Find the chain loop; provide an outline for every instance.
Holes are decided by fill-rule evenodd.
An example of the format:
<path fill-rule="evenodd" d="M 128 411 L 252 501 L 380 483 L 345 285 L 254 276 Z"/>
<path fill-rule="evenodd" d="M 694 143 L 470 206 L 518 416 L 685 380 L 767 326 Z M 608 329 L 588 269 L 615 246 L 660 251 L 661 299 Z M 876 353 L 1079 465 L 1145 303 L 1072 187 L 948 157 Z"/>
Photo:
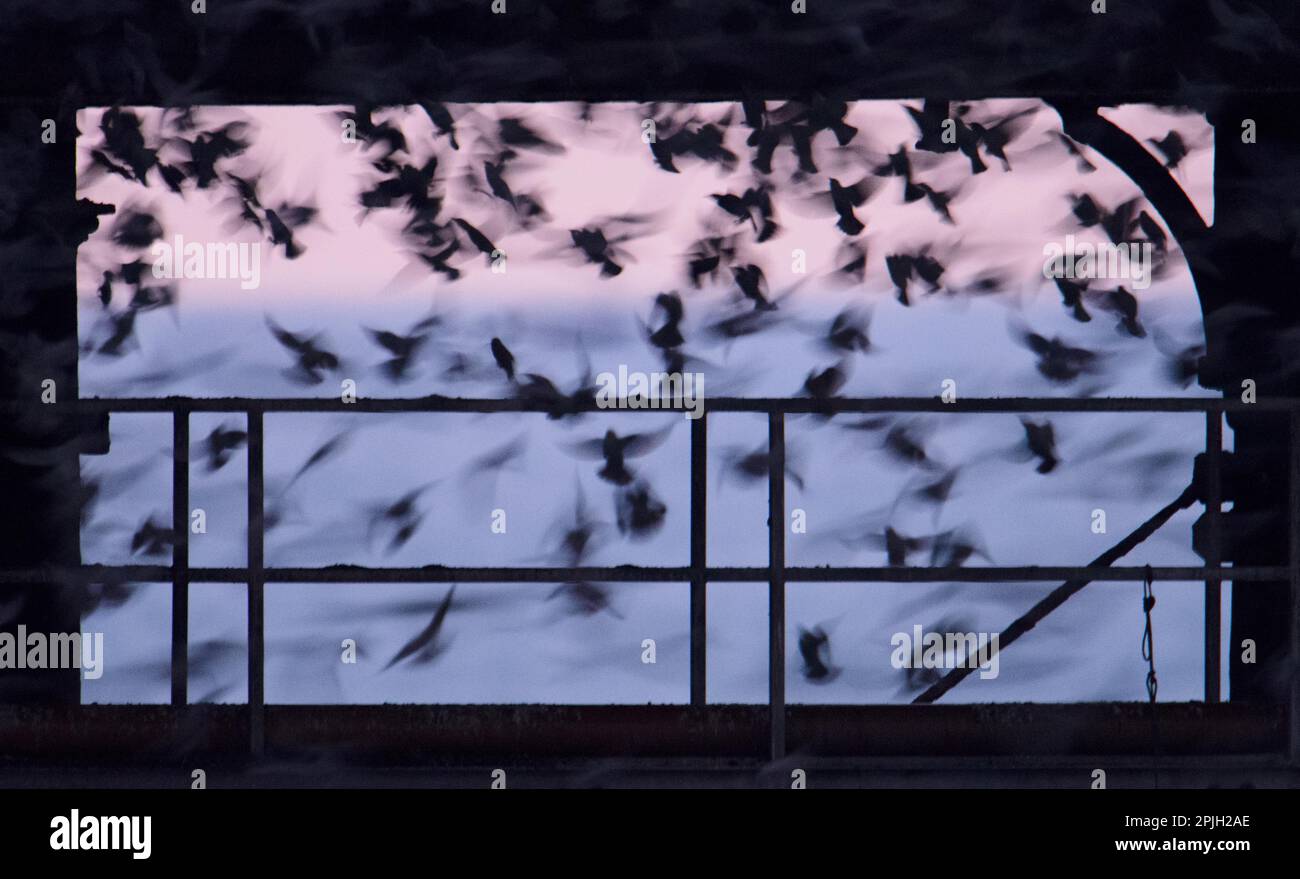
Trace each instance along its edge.
<path fill-rule="evenodd" d="M 1158 683 L 1154 659 L 1154 644 L 1152 612 L 1156 602 L 1152 589 L 1154 575 L 1149 563 L 1145 567 L 1143 587 L 1143 610 L 1145 622 L 1142 644 L 1142 658 L 1147 661 L 1148 668 L 1145 681 L 1150 709 L 1152 732 L 1152 749 L 1153 759 L 1158 761 L 1160 750 L 1160 741 L 1156 710 Z M 1159 787 L 1158 763 L 1152 767 L 1155 787 Z"/>

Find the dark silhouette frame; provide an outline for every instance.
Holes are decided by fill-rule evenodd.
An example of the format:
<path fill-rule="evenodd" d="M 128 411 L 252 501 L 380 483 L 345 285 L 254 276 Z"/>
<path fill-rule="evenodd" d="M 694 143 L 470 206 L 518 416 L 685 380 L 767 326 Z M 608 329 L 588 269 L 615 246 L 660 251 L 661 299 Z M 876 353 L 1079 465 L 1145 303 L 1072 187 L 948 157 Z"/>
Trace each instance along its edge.
<path fill-rule="evenodd" d="M 264 11 L 230 0 L 196 16 L 187 2 L 145 1 L 119 10 L 92 2 L 18 5 L 0 26 L 0 246 L 22 263 L 5 280 L 0 329 L 19 340 L 0 361 L 0 398 L 12 403 L 0 428 L 0 445 L 43 450 L 40 463 L 19 465 L 0 455 L 0 473 L 9 501 L 0 524 L 0 560 L 15 574 L 4 581 L 27 600 L 28 624 L 73 631 L 78 624 L 79 556 L 78 454 L 104 450 L 107 403 L 35 407 L 42 378 L 55 378 L 62 401 L 77 400 L 75 248 L 98 223 L 95 206 L 75 198 L 74 113 L 81 106 L 223 104 L 532 100 L 735 100 L 750 94 L 773 99 L 821 94 L 845 98 L 1037 96 L 1058 110 L 1068 133 L 1128 173 L 1165 220 L 1188 259 L 1205 318 L 1207 349 L 1199 380 L 1226 393 L 1221 409 L 1235 433 L 1234 453 L 1211 452 L 1205 491 L 1234 507 L 1207 519 L 1206 568 L 1189 569 L 1197 578 L 1245 580 L 1247 569 L 1270 575 L 1233 592 L 1232 642 L 1249 636 L 1259 644 L 1260 662 L 1230 665 L 1233 702 L 1169 707 L 1162 721 L 1168 772 L 1183 741 L 1185 779 L 1297 781 L 1297 549 L 1294 422 L 1300 379 L 1288 354 L 1300 312 L 1293 286 L 1300 264 L 1300 133 L 1295 122 L 1300 81 L 1295 39 L 1300 10 L 1287 1 L 1212 8 L 1166 0 L 1092 16 L 1086 4 L 956 2 L 939 11 L 872 0 L 837 0 L 796 16 L 787 4 L 644 2 L 623 7 L 563 0 L 510 0 L 508 14 L 494 17 L 487 2 L 335 2 L 299 12 Z M 768 766 L 780 723 L 795 751 L 838 740 L 850 754 L 898 752 L 871 732 L 894 708 L 854 721 L 838 709 L 793 708 L 762 718 L 745 709 L 613 710 L 557 707 L 471 714 L 393 709 L 388 720 L 362 721 L 352 708 L 324 717 L 274 707 L 266 718 L 269 744 L 289 744 L 315 729 L 325 751 L 352 753 L 374 734 L 380 763 L 397 761 L 404 735 L 437 749 L 425 726 L 442 717 L 451 735 L 499 722 L 516 731 L 501 754 L 610 755 L 594 729 L 632 731 L 649 722 L 679 744 L 662 752 L 680 757 L 709 752 L 715 773 L 737 752 Z M 52 672 L 19 685 L 0 673 L 1 700 L 24 707 L 0 708 L 0 751 L 17 767 L 70 759 L 141 769 L 202 739 L 232 760 L 258 743 L 256 713 L 247 708 L 115 709 L 80 707 L 77 676 Z M 1034 706 L 1023 730 L 983 736 L 980 718 L 1003 712 L 987 729 L 1001 729 L 1016 708 L 933 706 L 890 730 L 935 755 L 927 777 L 964 783 L 1018 783 L 1033 776 L 1032 756 L 1046 742 L 1062 743 L 1042 770 L 1075 780 L 1070 761 L 1126 752 L 1145 773 L 1143 706 L 1090 714 L 1087 706 Z M 1098 116 L 1097 109 L 1127 102 L 1176 104 L 1204 111 L 1216 129 L 1215 222 L 1202 222 L 1172 178 L 1136 141 Z M 692 623 L 702 601 L 703 537 L 692 532 Z M 50 117 L 64 134 L 53 145 L 39 142 L 40 121 Z M 1243 381 L 1255 382 L 1259 405 L 1235 405 Z M 1235 136 L 1248 118 L 1260 131 L 1253 144 Z M 162 578 L 184 577 L 187 559 L 176 559 Z M 771 569 L 790 577 L 775 541 Z"/>

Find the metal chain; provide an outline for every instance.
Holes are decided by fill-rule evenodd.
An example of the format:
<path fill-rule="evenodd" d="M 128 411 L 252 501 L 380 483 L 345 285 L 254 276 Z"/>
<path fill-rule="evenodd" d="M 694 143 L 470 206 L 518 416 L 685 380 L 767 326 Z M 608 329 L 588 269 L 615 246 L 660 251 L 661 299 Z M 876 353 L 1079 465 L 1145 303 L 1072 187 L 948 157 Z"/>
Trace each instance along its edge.
<path fill-rule="evenodd" d="M 1160 750 L 1160 742 L 1158 724 L 1156 713 L 1156 703 L 1158 688 L 1158 680 L 1155 668 L 1152 611 L 1156 603 L 1152 588 L 1154 576 L 1150 565 L 1146 565 L 1143 586 L 1143 610 L 1145 618 L 1145 624 L 1142 642 L 1142 657 L 1147 661 L 1148 667 L 1145 681 L 1150 710 L 1152 733 L 1153 775 L 1155 787 L 1159 787 L 1158 761 Z"/>

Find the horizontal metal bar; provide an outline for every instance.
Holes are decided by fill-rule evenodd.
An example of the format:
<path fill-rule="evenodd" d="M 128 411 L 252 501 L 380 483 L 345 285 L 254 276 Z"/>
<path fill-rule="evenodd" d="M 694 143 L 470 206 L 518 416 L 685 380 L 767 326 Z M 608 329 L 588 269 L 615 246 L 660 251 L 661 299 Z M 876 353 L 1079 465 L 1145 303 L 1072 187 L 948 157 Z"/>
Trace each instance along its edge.
<path fill-rule="evenodd" d="M 716 397 L 703 400 L 704 409 L 714 412 L 807 413 L 841 412 L 948 412 L 973 413 L 1054 412 L 1195 412 L 1286 411 L 1300 409 L 1300 397 L 1269 397 L 1250 404 L 1235 398 L 1106 397 L 1100 398 L 1003 397 L 959 399 L 947 404 L 938 397 L 894 397 L 813 399 L 809 398 L 762 398 Z M 47 405 L 10 401 L 0 402 L 0 412 L 28 410 L 45 414 L 62 411 L 117 412 L 445 412 L 452 413 L 549 412 L 547 405 L 517 399 L 455 398 L 436 395 L 416 398 L 360 398 L 349 404 L 337 398 L 159 397 L 85 398 Z M 684 412 L 680 407 L 648 408 L 618 400 L 602 406 L 594 402 L 565 404 L 565 411 Z"/>
<path fill-rule="evenodd" d="M 530 760 L 561 757 L 769 759 L 768 705 L 710 705 L 701 709 L 678 703 L 647 705 L 393 705 L 266 705 L 266 754 L 287 759 L 298 753 L 319 767 L 378 761 L 388 765 L 426 765 L 497 757 L 523 769 Z M 898 757 L 1031 758 L 1149 756 L 1145 702 L 946 705 L 789 705 L 787 722 L 788 752 L 799 760 L 816 756 L 843 759 Z M 248 705 L 204 705 L 177 707 L 162 705 L 0 706 L 0 749 L 8 766 L 28 760 L 85 762 L 107 760 L 138 766 L 198 753 L 241 760 L 247 753 Z M 1220 760 L 1229 755 L 1286 755 L 1285 706 L 1254 703 L 1162 703 L 1162 760 L 1177 756 Z"/>
<path fill-rule="evenodd" d="M 901 583 L 906 582 L 1032 582 L 1080 579 L 1129 582 L 1141 582 L 1149 572 L 1161 582 L 1200 581 L 1210 577 L 1237 582 L 1286 580 L 1291 570 L 1284 566 L 1220 567 L 1049 567 L 1045 566 L 991 567 L 785 567 L 784 571 L 787 582 Z M 629 566 L 565 568 L 501 567 L 448 567 L 440 566 L 385 568 L 341 565 L 326 567 L 263 568 L 264 582 L 341 583 L 446 582 L 529 582 L 554 583 L 577 581 L 648 582 L 690 582 L 693 568 Z M 153 565 L 85 565 L 78 567 L 0 569 L 0 584 L 51 581 L 110 582 L 171 582 L 173 567 Z M 705 576 L 709 582 L 769 582 L 770 568 L 762 567 L 707 567 Z M 251 571 L 242 567 L 190 567 L 189 583 L 247 583 Z"/>
<path fill-rule="evenodd" d="M 595 788 L 656 789 L 660 788 L 751 789 L 789 787 L 791 759 L 775 766 L 765 759 L 728 757 L 702 758 L 602 758 L 531 758 L 517 769 L 515 762 L 483 758 L 439 765 L 331 765 L 327 774 L 309 771 L 302 763 L 279 760 L 220 764 L 222 789 L 352 789 L 376 787 L 387 789 L 481 789 L 505 761 L 512 789 Z M 825 757 L 801 754 L 797 761 L 812 787 L 867 789 L 1078 789 L 1080 777 L 1089 781 L 1099 759 L 1095 756 L 1029 757 Z M 1108 789 L 1150 788 L 1152 768 L 1158 768 L 1164 785 L 1174 788 L 1268 789 L 1300 787 L 1300 771 L 1271 755 L 1168 757 L 1106 755 L 1105 762 Z M 101 760 L 93 763 L 45 760 L 0 767 L 0 788 L 82 790 L 134 788 L 159 789 L 174 786 L 177 772 L 173 765 L 122 765 Z"/>

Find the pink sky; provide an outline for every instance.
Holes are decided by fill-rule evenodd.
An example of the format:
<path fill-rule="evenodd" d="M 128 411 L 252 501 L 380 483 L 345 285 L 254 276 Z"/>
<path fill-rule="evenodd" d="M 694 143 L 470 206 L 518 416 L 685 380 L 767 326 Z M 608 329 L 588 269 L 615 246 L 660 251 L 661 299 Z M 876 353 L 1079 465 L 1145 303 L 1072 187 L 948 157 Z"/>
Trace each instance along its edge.
<path fill-rule="evenodd" d="M 702 162 L 679 161 L 680 175 L 658 170 L 641 138 L 645 108 L 631 104 L 600 105 L 591 123 L 579 124 L 574 104 L 451 106 L 461 132 L 462 150 L 450 151 L 419 108 L 391 108 L 375 115 L 400 124 L 417 165 L 436 147 L 441 158 L 438 175 L 454 192 L 442 216 L 458 215 L 489 228 L 503 203 L 469 191 L 464 180 L 474 174 L 481 189 L 483 150 L 476 148 L 472 131 L 489 128 L 494 118 L 517 115 L 566 146 L 560 156 L 524 152 L 508 171 L 512 188 L 539 194 L 553 218 L 546 233 L 503 234 L 495 240 L 508 257 L 506 274 L 492 275 L 476 260 L 455 284 L 415 270 L 399 239 L 400 218 L 391 211 L 373 212 L 363 220 L 356 193 L 375 178 L 362 143 L 342 143 L 336 107 L 201 108 L 196 115 L 206 127 L 241 118 L 253 124 L 253 147 L 223 167 L 241 174 L 264 169 L 263 200 L 314 201 L 321 209 L 320 223 L 299 234 L 308 251 L 301 259 L 265 258 L 261 290 L 247 292 L 217 280 L 183 283 L 182 298 L 197 305 L 293 296 L 371 297 L 395 288 L 515 300 L 559 296 L 638 297 L 681 285 L 683 254 L 706 226 L 732 230 L 731 221 L 708 200 L 710 192 L 740 192 L 754 180 L 740 124 L 729 129 L 727 144 L 743 159 L 730 175 Z M 951 154 L 917 177 L 940 189 L 968 182 L 954 206 L 955 227 L 943 224 L 923 203 L 902 204 L 900 180 L 893 178 L 859 213 L 869 226 L 864 238 L 873 252 L 867 287 L 889 289 L 882 266 L 884 253 L 929 242 L 957 250 L 947 276 L 954 281 L 993 266 L 1015 266 L 1031 285 L 1046 241 L 1061 241 L 1067 232 L 1101 242 L 1100 233 L 1071 228 L 1066 192 L 1088 191 L 1108 205 L 1132 196 L 1136 188 L 1123 174 L 1095 156 L 1098 172 L 1077 174 L 1060 150 L 1044 145 L 1059 119 L 1041 103 L 1029 129 L 1012 145 L 1013 173 L 1006 173 L 990 158 L 990 171 L 973 179 L 961 154 Z M 142 204 L 154 209 L 166 230 L 192 241 L 257 240 L 255 230 L 228 231 L 233 209 L 221 204 L 225 189 L 187 190 L 183 196 L 106 175 L 82 187 L 79 195 L 116 204 Z M 791 250 L 806 251 L 810 277 L 832 267 L 842 238 L 825 216 L 816 216 L 787 185 L 777 204 L 783 233 L 758 249 L 775 291 L 803 279 L 790 272 Z M 823 174 L 808 183 L 807 192 L 824 190 L 827 175 L 854 183 L 871 163 L 917 136 L 901 102 L 872 101 L 852 104 L 847 120 L 861 130 L 849 149 L 821 162 Z M 654 234 L 628 245 L 635 260 L 619 278 L 597 281 L 594 267 L 555 257 L 568 244 L 564 230 L 584 225 L 597 216 L 650 211 L 659 218 Z M 1203 214 L 1210 217 L 1213 151 L 1204 117 L 1129 105 L 1107 114 L 1142 141 L 1177 128 L 1196 149 L 1176 174 Z M 110 224 L 105 223 L 82 252 L 80 287 L 93 296 Z M 1038 102 L 1009 99 L 979 103 L 975 116 L 1007 114 Z M 87 109 L 78 118 L 84 141 L 97 142 L 100 110 Z M 787 148 L 778 152 L 772 180 L 788 181 L 794 157 Z M 1153 288 L 1188 293 L 1189 277 L 1181 270 Z M 735 105 L 709 104 L 693 108 L 698 118 L 717 120 Z M 146 129 L 160 129 L 160 114 L 145 110 Z M 88 167 L 88 149 L 79 152 L 79 175 Z"/>

